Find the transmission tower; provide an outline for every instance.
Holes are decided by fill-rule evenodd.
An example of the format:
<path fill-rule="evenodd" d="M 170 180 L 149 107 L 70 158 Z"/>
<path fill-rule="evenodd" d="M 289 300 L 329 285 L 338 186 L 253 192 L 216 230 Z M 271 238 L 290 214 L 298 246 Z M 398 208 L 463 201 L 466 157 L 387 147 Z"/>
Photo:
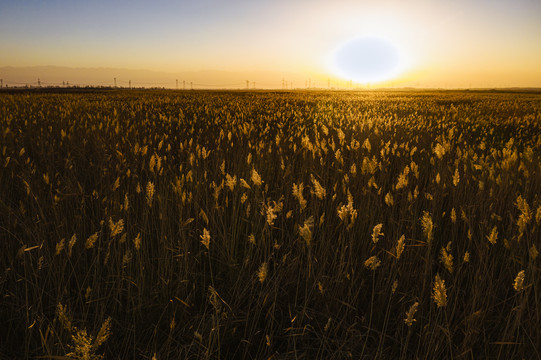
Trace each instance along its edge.
<path fill-rule="evenodd" d="M 186 83 L 184 79 L 183 82 L 183 90 L 186 90 L 186 84 L 184 83 Z"/>
<path fill-rule="evenodd" d="M 117 80 L 115 76 L 114 81 L 114 86 L 116 89 L 117 85 Z"/>

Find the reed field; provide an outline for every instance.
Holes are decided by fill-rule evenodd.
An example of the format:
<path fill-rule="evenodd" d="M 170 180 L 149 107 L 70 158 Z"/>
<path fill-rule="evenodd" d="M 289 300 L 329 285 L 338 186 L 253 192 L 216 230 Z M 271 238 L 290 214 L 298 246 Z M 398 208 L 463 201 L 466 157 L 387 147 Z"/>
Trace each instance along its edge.
<path fill-rule="evenodd" d="M 461 91 L 290 91 L 168 91 L 110 90 L 77 92 L 22 91 L 0 92 L 0 359 L 121 359 L 526 359 L 541 357 L 541 94 Z"/>

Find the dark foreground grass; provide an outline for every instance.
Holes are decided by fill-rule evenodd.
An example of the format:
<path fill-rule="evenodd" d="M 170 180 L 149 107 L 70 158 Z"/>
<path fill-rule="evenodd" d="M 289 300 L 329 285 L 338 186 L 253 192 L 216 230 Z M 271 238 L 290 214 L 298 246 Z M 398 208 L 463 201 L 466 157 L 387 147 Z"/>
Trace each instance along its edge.
<path fill-rule="evenodd" d="M 66 94 L 17 92 L 0 94 L 0 358 L 126 358 L 291 359 L 540 358 L 541 330 L 540 282 L 541 196 L 541 94 L 434 92 L 178 92 L 110 91 Z"/>

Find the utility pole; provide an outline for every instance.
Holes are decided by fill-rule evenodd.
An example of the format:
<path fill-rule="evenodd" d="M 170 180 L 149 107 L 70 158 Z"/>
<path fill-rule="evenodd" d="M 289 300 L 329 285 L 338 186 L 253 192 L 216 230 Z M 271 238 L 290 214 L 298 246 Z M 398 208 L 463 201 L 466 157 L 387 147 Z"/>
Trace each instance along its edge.
<path fill-rule="evenodd" d="M 190 82 L 191 90 L 193 90 L 193 82 Z"/>
<path fill-rule="evenodd" d="M 186 90 L 186 84 L 184 83 L 186 83 L 184 79 L 183 82 L 183 90 Z"/>
<path fill-rule="evenodd" d="M 249 89 L 249 80 L 246 80 L 246 88 Z"/>
<path fill-rule="evenodd" d="M 114 88 L 118 87 L 117 86 L 117 80 L 115 76 L 114 81 Z"/>
<path fill-rule="evenodd" d="M 39 77 L 38 79 L 38 87 L 42 88 L 41 87 L 41 82 Z"/>
<path fill-rule="evenodd" d="M 131 80 L 129 80 L 129 89 L 131 89 Z"/>
<path fill-rule="evenodd" d="M 176 79 L 176 90 L 178 90 L 178 79 Z"/>

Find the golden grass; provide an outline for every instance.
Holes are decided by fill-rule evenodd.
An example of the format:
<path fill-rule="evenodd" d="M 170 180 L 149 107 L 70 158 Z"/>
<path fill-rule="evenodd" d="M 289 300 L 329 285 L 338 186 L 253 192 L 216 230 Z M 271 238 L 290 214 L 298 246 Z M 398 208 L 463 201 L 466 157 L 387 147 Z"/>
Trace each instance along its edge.
<path fill-rule="evenodd" d="M 327 359 L 364 358 L 540 358 L 541 328 L 539 247 L 541 236 L 541 95 L 533 93 L 461 92 L 240 92 L 109 91 L 84 93 L 18 92 L 0 94 L 0 318 L 0 357 L 15 358 L 191 358 L 214 359 L 294 358 Z"/>

